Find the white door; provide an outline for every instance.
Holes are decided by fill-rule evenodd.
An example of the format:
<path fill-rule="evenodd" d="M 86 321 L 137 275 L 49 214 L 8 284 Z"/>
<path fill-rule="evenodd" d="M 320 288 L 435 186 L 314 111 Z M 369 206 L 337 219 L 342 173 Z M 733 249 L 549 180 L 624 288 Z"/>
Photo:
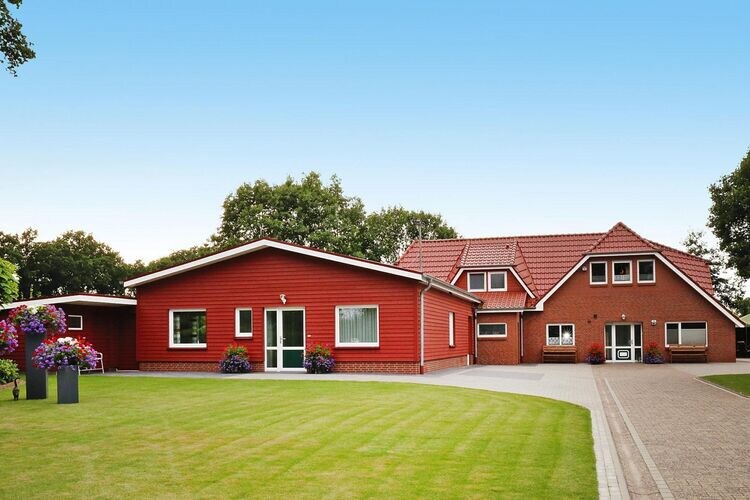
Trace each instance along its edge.
<path fill-rule="evenodd" d="M 265 335 L 266 371 L 304 371 L 303 363 L 305 346 L 305 312 L 303 308 L 276 308 L 265 310 Z"/>
<path fill-rule="evenodd" d="M 616 362 L 640 362 L 642 358 L 642 327 L 640 323 L 616 323 L 605 325 L 605 357 L 607 361 Z"/>

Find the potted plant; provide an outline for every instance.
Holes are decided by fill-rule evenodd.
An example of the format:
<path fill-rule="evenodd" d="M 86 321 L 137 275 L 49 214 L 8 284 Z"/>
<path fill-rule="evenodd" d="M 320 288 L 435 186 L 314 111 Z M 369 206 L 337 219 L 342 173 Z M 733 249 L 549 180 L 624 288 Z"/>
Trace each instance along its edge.
<path fill-rule="evenodd" d="M 331 373 L 335 365 L 335 361 L 329 347 L 318 344 L 314 347 L 305 351 L 305 355 L 303 365 L 307 372 L 316 374 L 327 373 Z"/>
<path fill-rule="evenodd" d="M 596 365 L 605 363 L 605 358 L 604 349 L 602 345 L 598 343 L 593 343 L 590 347 L 589 351 L 585 359 L 589 364 Z"/>
<path fill-rule="evenodd" d="M 221 373 L 247 373 L 251 371 L 251 365 L 248 358 L 248 352 L 246 347 L 235 344 L 230 344 L 225 350 L 222 358 L 219 364 L 219 369 Z"/>
<path fill-rule="evenodd" d="M 644 363 L 649 364 L 659 364 L 663 363 L 663 356 L 660 348 L 657 342 L 648 342 L 644 359 Z"/>
<path fill-rule="evenodd" d="M 18 345 L 18 339 L 16 329 L 12 323 L 4 320 L 0 320 L 0 355 L 5 355 L 14 352 Z"/>
<path fill-rule="evenodd" d="M 96 366 L 99 353 L 95 350 L 91 344 L 83 338 L 63 337 L 52 337 L 47 339 L 35 349 L 32 360 L 35 367 L 46 371 L 53 368 L 57 368 L 57 388 L 58 404 L 79 403 L 78 381 L 79 375 L 79 367 L 92 368 Z"/>
<path fill-rule="evenodd" d="M 33 307 L 21 306 L 10 311 L 8 318 L 13 325 L 24 334 L 26 371 L 26 399 L 47 399 L 47 369 L 40 369 L 33 366 L 32 359 L 34 352 L 48 334 L 64 334 L 67 329 L 65 313 L 52 305 L 42 305 Z"/>

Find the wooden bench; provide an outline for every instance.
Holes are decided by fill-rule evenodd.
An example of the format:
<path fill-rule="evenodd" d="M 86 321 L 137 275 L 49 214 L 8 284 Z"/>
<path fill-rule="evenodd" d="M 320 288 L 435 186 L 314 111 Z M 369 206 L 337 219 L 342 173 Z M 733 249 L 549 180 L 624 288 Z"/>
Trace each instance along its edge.
<path fill-rule="evenodd" d="M 577 363 L 577 350 L 575 346 L 547 345 L 543 347 L 543 363 Z"/>
<path fill-rule="evenodd" d="M 671 354 L 671 362 L 707 362 L 707 346 L 701 345 L 682 345 L 678 346 L 672 346 L 668 348 Z"/>

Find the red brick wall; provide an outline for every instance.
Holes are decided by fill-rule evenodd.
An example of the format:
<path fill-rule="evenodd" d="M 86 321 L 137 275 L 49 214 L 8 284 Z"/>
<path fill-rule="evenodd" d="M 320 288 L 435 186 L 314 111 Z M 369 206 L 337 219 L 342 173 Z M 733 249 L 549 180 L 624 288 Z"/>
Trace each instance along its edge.
<path fill-rule="evenodd" d="M 468 366 L 471 362 L 471 359 L 466 355 L 454 357 L 425 361 L 424 370 L 423 372 L 426 373 L 451 368 L 455 368 Z"/>
<path fill-rule="evenodd" d="M 375 373 L 398 374 L 420 374 L 420 369 L 419 362 L 400 362 L 376 361 L 337 362 L 334 371 L 341 373 Z"/>
<path fill-rule="evenodd" d="M 735 331 L 733 323 L 686 283 L 658 260 L 656 260 L 656 284 L 637 284 L 636 257 L 624 259 L 619 257 L 615 259 L 595 259 L 608 261 L 608 284 L 604 286 L 593 286 L 589 284 L 589 271 L 577 270 L 565 284 L 545 303 L 543 312 L 525 312 L 524 317 L 524 362 L 536 363 L 541 361 L 542 348 L 546 342 L 546 323 L 575 323 L 575 343 L 578 348 L 578 358 L 582 361 L 593 342 L 604 344 L 605 324 L 615 322 L 643 323 L 643 345 L 655 340 L 664 351 L 665 339 L 665 322 L 680 321 L 706 321 L 708 326 L 708 361 L 735 361 Z M 633 260 L 633 285 L 612 285 L 611 260 Z M 651 320 L 656 320 L 656 326 L 651 326 Z M 621 319 L 622 314 L 626 314 L 626 320 Z"/>
<path fill-rule="evenodd" d="M 479 313 L 477 321 L 479 324 L 484 323 L 505 323 L 507 326 L 507 336 L 504 338 L 477 338 L 478 355 L 477 364 L 519 364 L 521 360 L 520 355 L 520 342 L 519 319 L 520 313 L 483 314 Z"/>
<path fill-rule="evenodd" d="M 124 369 L 137 369 L 137 364 L 135 358 L 135 307 L 130 306 L 112 307 L 74 305 L 60 305 L 66 314 L 83 315 L 83 330 L 75 331 L 70 331 L 66 334 L 75 337 L 79 336 L 84 337 L 93 344 L 94 348 L 103 354 L 105 370 Z M 25 346 L 23 333 L 19 332 L 19 345 L 16 351 L 5 357 L 17 362 L 21 370 L 25 370 L 24 350 Z M 1 311 L 0 320 L 7 317 L 8 311 Z"/>
<path fill-rule="evenodd" d="M 182 361 L 180 362 L 141 362 L 139 368 L 141 371 L 170 371 L 181 372 L 185 371 L 202 372 L 218 372 L 218 362 L 214 363 L 200 362 L 188 362 Z M 254 366 L 252 370 L 256 370 Z"/>

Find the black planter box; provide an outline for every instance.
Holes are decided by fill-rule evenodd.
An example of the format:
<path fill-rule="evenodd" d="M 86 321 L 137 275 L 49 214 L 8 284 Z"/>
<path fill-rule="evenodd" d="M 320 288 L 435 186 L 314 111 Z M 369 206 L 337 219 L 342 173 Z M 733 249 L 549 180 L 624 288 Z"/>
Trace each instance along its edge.
<path fill-rule="evenodd" d="M 33 367 L 32 362 L 32 356 L 34 351 L 44 340 L 45 334 L 32 333 L 24 335 L 25 344 L 26 392 L 26 399 L 32 400 L 35 399 L 46 399 L 48 396 L 48 376 L 46 370 Z"/>

